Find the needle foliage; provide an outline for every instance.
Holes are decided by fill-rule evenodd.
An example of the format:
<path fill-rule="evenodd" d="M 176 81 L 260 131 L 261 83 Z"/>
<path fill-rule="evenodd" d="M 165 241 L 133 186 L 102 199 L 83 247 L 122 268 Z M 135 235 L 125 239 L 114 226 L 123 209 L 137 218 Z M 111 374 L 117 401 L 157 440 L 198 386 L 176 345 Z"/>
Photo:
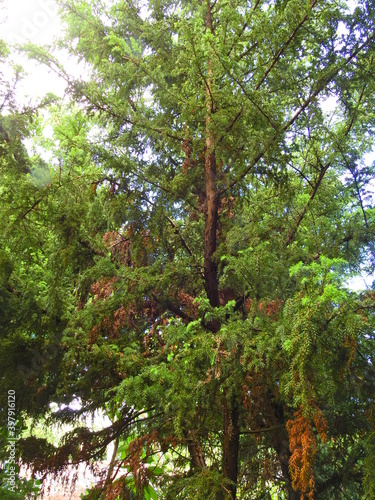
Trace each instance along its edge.
<path fill-rule="evenodd" d="M 375 121 L 375 3 L 370 0 L 355 3 L 333 0 L 104 1 L 60 1 L 66 32 L 60 44 L 87 65 L 85 79 L 73 78 L 44 48 L 28 46 L 29 54 L 67 79 L 68 102 L 49 107 L 53 139 L 43 138 L 39 119 L 28 127 L 16 108 L 2 115 L 1 144 L 1 312 L 1 407 L 5 412 L 7 389 L 16 389 L 19 420 L 47 418 L 50 425 L 67 422 L 72 430 L 58 443 L 30 436 L 18 442 L 19 456 L 37 471 L 62 474 L 67 464 L 100 461 L 108 444 L 114 442 L 116 452 L 105 479 L 86 498 L 234 499 L 371 498 L 374 493 L 374 289 L 354 292 L 347 283 L 361 272 L 373 273 L 375 214 L 370 191 L 373 168 L 368 155 L 373 149 Z M 98 410 L 106 412 L 112 424 L 96 432 L 79 419 Z M 26 152 L 21 139 L 29 133 L 39 143 L 34 155 Z M 74 400 L 80 401 L 81 409 L 63 408 Z M 60 404 L 60 410 L 51 414 L 50 403 Z M 50 159 L 38 157 L 42 147 Z"/>

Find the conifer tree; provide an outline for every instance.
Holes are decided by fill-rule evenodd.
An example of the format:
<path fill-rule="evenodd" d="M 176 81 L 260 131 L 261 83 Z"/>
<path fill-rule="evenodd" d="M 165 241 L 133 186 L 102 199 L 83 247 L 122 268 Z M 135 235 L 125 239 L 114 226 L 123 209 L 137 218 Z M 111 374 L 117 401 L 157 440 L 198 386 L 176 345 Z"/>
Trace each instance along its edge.
<path fill-rule="evenodd" d="M 36 303 L 33 323 L 25 314 L 10 328 L 7 339 L 27 339 L 25 360 L 16 376 L 25 386 L 22 410 L 37 417 L 48 412 L 49 402 L 68 404 L 77 397 L 83 408 L 62 410 L 50 416 L 51 421 L 70 422 L 74 428 L 58 446 L 32 437 L 19 442 L 19 453 L 38 470 L 61 473 L 68 462 L 88 462 L 99 459 L 109 442 L 116 442 L 117 460 L 131 475 L 115 476 L 115 467 L 90 498 L 131 498 L 133 489 L 139 497 L 216 499 L 295 498 L 344 498 L 343 487 L 351 498 L 361 498 L 375 487 L 371 466 L 374 446 L 373 414 L 374 292 L 355 293 L 348 288 L 348 279 L 360 271 L 374 272 L 374 212 L 368 190 L 373 170 L 363 159 L 373 149 L 374 105 L 374 2 L 360 1 L 352 13 L 348 2 L 286 0 L 159 2 L 60 1 L 67 29 L 64 45 L 86 62 L 89 74 L 85 80 L 73 80 L 45 49 L 29 48 L 40 61 L 49 65 L 69 81 L 70 108 L 55 108 L 52 115 L 55 133 L 48 185 L 38 186 L 40 194 L 16 207 L 9 201 L 6 209 L 15 215 L 11 242 L 32 249 L 31 276 L 25 277 L 18 254 L 14 270 L 7 275 L 7 286 L 16 289 L 21 301 L 32 295 Z M 112 418 L 112 425 L 97 433 L 77 423 L 78 417 L 102 409 Z M 16 239 L 22 223 L 34 234 L 29 244 Z M 41 353 L 54 346 L 53 356 L 43 355 L 36 369 L 34 342 Z M 9 346 L 1 348 L 8 357 Z"/>

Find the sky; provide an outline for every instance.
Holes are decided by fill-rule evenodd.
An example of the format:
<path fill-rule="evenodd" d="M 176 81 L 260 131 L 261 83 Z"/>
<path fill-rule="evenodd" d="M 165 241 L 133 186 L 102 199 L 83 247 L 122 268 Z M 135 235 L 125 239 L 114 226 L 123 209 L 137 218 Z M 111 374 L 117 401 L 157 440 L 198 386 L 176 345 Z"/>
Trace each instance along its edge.
<path fill-rule="evenodd" d="M 35 43 L 47 43 L 53 39 L 54 35 L 58 34 L 60 30 L 60 24 L 57 5 L 53 0 L 2 0 L 1 4 L 1 17 L 7 16 L 6 24 L 2 29 L 2 36 L 9 42 L 14 42 L 18 43 L 22 42 L 31 41 Z"/>
<path fill-rule="evenodd" d="M 52 44 L 62 33 L 61 23 L 56 2 L 52 0 L 0 0 L 0 36 L 9 44 L 21 44 L 29 42 L 36 44 Z M 46 68 L 28 59 L 23 55 L 18 54 L 13 59 L 23 67 L 28 74 L 19 84 L 16 93 L 17 100 L 21 103 L 28 102 L 28 98 L 35 99 L 41 98 L 51 91 L 62 98 L 66 87 L 65 81 Z M 70 74 L 78 77 L 84 72 L 84 66 L 75 61 L 66 53 L 59 51 L 59 60 Z"/>

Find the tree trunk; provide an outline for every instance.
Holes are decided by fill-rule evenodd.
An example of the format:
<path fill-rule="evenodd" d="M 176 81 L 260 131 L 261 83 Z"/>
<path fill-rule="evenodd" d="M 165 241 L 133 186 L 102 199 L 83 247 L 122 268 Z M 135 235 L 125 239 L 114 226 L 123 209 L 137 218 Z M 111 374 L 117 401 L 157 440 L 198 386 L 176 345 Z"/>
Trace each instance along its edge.
<path fill-rule="evenodd" d="M 108 489 L 109 491 L 112 480 L 112 475 L 114 468 L 116 460 L 119 444 L 120 436 L 117 436 L 114 443 L 114 447 L 111 459 L 109 465 L 106 479 L 104 487 L 104 491 L 106 495 Z"/>
<path fill-rule="evenodd" d="M 212 94 L 212 79 L 213 75 L 211 61 L 209 58 L 207 65 L 208 65 L 208 73 L 206 83 L 206 130 L 205 153 L 205 196 L 206 200 L 205 209 L 204 255 L 204 265 L 205 287 L 208 299 L 212 307 L 219 307 L 219 302 L 217 265 L 213 259 L 213 256 L 217 248 L 218 203 L 217 182 L 217 167 L 215 151 L 214 135 L 211 126 L 211 115 L 215 107 Z M 211 8 L 208 0 L 207 4 L 206 29 L 212 31 Z"/>
<path fill-rule="evenodd" d="M 207 61 L 206 100 L 206 130 L 205 153 L 205 196 L 206 200 L 205 209 L 204 254 L 204 268 L 205 288 L 211 307 L 219 307 L 219 298 L 217 264 L 213 258 L 217 248 L 218 211 L 217 168 L 215 149 L 214 133 L 212 129 L 211 116 L 215 109 L 212 91 L 213 73 L 211 59 Z M 234 499 L 236 495 L 238 466 L 239 440 L 239 410 L 234 395 L 228 403 L 224 392 L 224 406 L 223 455 L 222 459 L 223 477 L 232 481 L 226 489 L 230 494 L 230 498 Z M 213 32 L 210 1 L 207 0 L 206 29 Z M 219 331 L 221 326 L 219 321 L 214 321 L 213 332 Z M 224 488 L 218 496 L 218 499 L 228 498 Z"/>
<path fill-rule="evenodd" d="M 197 470 L 201 470 L 207 467 L 205 460 L 205 456 L 198 438 L 194 435 L 192 431 L 185 431 L 184 433 L 188 449 L 191 459 L 191 468 Z"/>
<path fill-rule="evenodd" d="M 205 288 L 211 307 L 219 307 L 218 281 L 217 276 L 217 265 L 212 258 L 217 247 L 217 240 L 216 236 L 218 217 L 218 205 L 216 179 L 216 162 L 215 153 L 213 150 L 213 140 L 209 132 L 206 138 L 205 178 L 206 176 L 206 207 L 205 222 L 204 245 L 204 266 Z M 210 120 L 208 115 L 207 120 L 208 124 Z"/>
<path fill-rule="evenodd" d="M 232 483 L 227 487 L 233 500 L 236 498 L 238 467 L 239 439 L 240 434 L 239 423 L 239 411 L 238 406 L 233 397 L 231 402 L 229 403 L 225 400 L 224 413 L 224 431 L 223 454 L 223 475 L 225 479 L 229 479 Z"/>
<path fill-rule="evenodd" d="M 279 461 L 287 492 L 287 500 L 300 500 L 301 494 L 293 490 L 292 483 L 292 479 L 289 470 L 289 461 L 291 454 L 289 448 L 289 442 L 286 430 L 281 430 L 276 434 L 275 432 L 272 437 L 273 446 L 278 456 Z"/>

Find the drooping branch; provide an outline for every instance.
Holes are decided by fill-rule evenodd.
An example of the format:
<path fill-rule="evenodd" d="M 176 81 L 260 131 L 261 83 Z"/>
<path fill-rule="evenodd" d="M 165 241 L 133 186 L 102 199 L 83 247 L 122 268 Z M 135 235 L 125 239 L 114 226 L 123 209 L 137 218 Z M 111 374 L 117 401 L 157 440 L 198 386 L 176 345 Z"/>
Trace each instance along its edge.
<path fill-rule="evenodd" d="M 158 296 L 157 294 L 153 292 L 152 295 L 153 299 L 163 308 L 171 312 L 175 315 L 183 320 L 183 321 L 190 322 L 194 321 L 196 318 L 193 317 L 184 311 L 181 306 L 175 303 L 170 299 L 164 296 L 162 297 Z"/>
<path fill-rule="evenodd" d="M 309 8 L 309 10 L 296 27 L 292 32 L 286 41 L 277 53 L 269 66 L 261 79 L 256 86 L 254 90 L 259 90 L 259 89 L 280 58 L 284 54 L 285 50 L 293 40 L 300 29 L 309 17 L 310 13 L 315 6 L 319 0 L 313 0 Z"/>
<path fill-rule="evenodd" d="M 211 43 L 211 47 L 216 57 L 220 63 L 224 70 L 227 75 L 231 77 L 241 90 L 242 92 L 252 105 L 254 105 L 262 115 L 269 123 L 275 131 L 278 131 L 278 127 L 262 108 L 256 101 L 249 93 L 239 79 L 234 76 L 224 63 L 222 59 L 213 45 Z"/>
<path fill-rule="evenodd" d="M 179 237 L 182 243 L 182 244 L 187 251 L 191 257 L 195 258 L 193 252 L 186 241 L 184 237 L 181 233 L 179 228 L 172 219 L 168 216 L 166 216 L 166 218 L 173 228 L 174 228 L 175 232 Z"/>
<path fill-rule="evenodd" d="M 287 132 L 298 119 L 301 114 L 314 102 L 319 95 L 342 69 L 347 65 L 365 48 L 375 39 L 375 33 L 369 37 L 361 44 L 345 59 L 343 63 L 333 68 L 329 74 L 317 81 L 316 88 L 305 100 L 303 103 L 289 120 L 281 127 L 280 131 L 272 136 L 266 143 L 260 152 L 251 160 L 246 168 L 230 182 L 218 192 L 218 196 L 220 197 L 228 190 L 232 188 L 246 177 L 274 144 L 279 139 L 283 133 Z"/>
<path fill-rule="evenodd" d="M 299 226 L 301 223 L 310 205 L 314 198 L 326 172 L 330 166 L 330 162 L 327 162 L 321 169 L 318 179 L 312 191 L 309 199 L 300 214 L 297 220 L 294 228 L 290 234 L 287 240 L 286 245 L 288 246 L 292 243 L 294 239 Z M 336 146 L 342 157 L 348 169 L 349 169 L 353 176 L 361 209 L 364 217 L 366 228 L 368 228 L 368 224 L 366 215 L 362 199 L 356 179 L 354 174 L 344 153 L 338 140 L 336 140 Z M 345 135 L 346 138 L 349 134 L 355 122 L 355 113 L 349 120 L 344 136 Z M 362 89 L 357 106 L 358 107 L 363 99 L 364 93 L 364 89 Z"/>
<path fill-rule="evenodd" d="M 344 153 L 340 150 L 342 158 L 343 159 L 346 166 L 350 172 L 353 178 L 355 188 L 358 199 L 359 204 L 362 212 L 366 229 L 370 228 L 369 227 L 366 213 L 358 181 L 357 174 L 355 170 L 349 163 Z"/>
<path fill-rule="evenodd" d="M 298 229 L 305 215 L 315 196 L 328 169 L 330 165 L 330 162 L 327 162 L 321 169 L 320 174 L 318 178 L 310 195 L 309 199 L 303 208 L 299 216 L 293 229 L 290 233 L 288 237 L 286 242 L 286 246 L 289 246 L 293 242 Z"/>
<path fill-rule="evenodd" d="M 237 35 L 237 39 L 236 42 L 238 43 L 245 31 L 248 26 L 248 22 L 245 22 L 242 27 L 240 31 Z M 256 0 L 253 7 L 252 6 L 251 14 L 253 14 L 256 10 L 260 3 L 260 0 Z M 229 57 L 232 51 L 236 44 L 237 43 L 233 43 L 227 53 L 227 57 Z"/>

